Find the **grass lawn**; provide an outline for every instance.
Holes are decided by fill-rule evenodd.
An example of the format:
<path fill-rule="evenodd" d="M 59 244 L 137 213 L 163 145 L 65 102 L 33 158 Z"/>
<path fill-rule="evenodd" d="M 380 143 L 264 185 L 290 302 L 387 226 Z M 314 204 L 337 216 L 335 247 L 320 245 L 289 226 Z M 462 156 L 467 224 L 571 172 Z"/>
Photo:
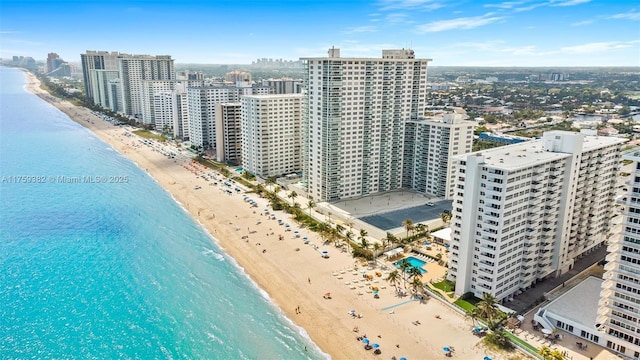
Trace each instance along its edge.
<path fill-rule="evenodd" d="M 459 299 L 454 302 L 454 304 L 455 304 L 467 312 L 476 308 L 474 304 L 471 303 L 466 300 L 460 299 Z"/>
<path fill-rule="evenodd" d="M 131 131 L 135 134 L 144 138 L 151 139 L 155 139 L 161 141 L 166 141 L 167 137 L 164 135 L 159 135 L 154 133 L 147 130 L 134 130 L 136 131 Z"/>
<path fill-rule="evenodd" d="M 509 332 L 504 330 L 503 334 L 507 337 L 514 343 L 528 350 L 534 354 L 537 354 L 537 349 L 533 346 Z"/>
<path fill-rule="evenodd" d="M 247 187 L 251 189 L 255 188 L 254 187 L 254 185 L 249 181 L 241 177 L 234 177 L 233 179 L 238 182 L 241 183 Z"/>
<path fill-rule="evenodd" d="M 432 285 L 436 288 L 448 293 L 454 291 L 454 286 L 456 285 L 452 282 L 445 279 L 446 280 L 440 281 L 442 282 L 433 283 Z"/>

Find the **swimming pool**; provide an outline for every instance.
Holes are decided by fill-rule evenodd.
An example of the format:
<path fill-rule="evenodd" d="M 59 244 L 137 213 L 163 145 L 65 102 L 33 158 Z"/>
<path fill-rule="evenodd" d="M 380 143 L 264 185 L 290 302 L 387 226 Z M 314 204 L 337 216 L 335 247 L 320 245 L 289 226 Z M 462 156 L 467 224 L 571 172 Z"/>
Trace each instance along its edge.
<path fill-rule="evenodd" d="M 422 268 L 426 263 L 426 262 L 414 257 L 410 256 L 406 258 L 406 259 L 410 265 L 419 268 L 422 274 L 428 273 L 426 272 L 428 271 Z M 396 268 L 400 268 L 400 261 L 394 263 L 393 264 Z"/>

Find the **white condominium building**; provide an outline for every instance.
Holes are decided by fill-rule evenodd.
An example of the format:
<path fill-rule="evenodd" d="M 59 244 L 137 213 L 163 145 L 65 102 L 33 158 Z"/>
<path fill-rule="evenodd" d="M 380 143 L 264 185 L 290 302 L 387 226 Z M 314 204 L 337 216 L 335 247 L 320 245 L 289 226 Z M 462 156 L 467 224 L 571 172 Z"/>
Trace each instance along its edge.
<path fill-rule="evenodd" d="M 454 190 L 453 186 L 455 178 L 454 164 L 451 160 L 452 156 L 471 152 L 474 133 L 475 122 L 465 120 L 463 115 L 457 114 L 444 114 L 443 118 L 432 117 L 419 120 L 408 121 L 405 126 L 403 183 L 403 187 L 444 198 L 449 198 L 453 197 Z"/>
<path fill-rule="evenodd" d="M 189 139 L 195 146 L 202 147 L 203 150 L 216 149 L 216 114 L 218 107 L 217 105 L 221 103 L 238 102 L 239 98 L 240 89 L 230 86 L 210 86 L 206 87 L 191 87 L 187 89 L 188 114 L 189 124 Z"/>
<path fill-rule="evenodd" d="M 422 117 L 426 101 L 427 65 L 430 59 L 415 59 L 413 50 L 383 50 L 381 58 L 341 58 L 339 49 L 329 49 L 329 56 L 320 58 L 302 58 L 305 64 L 303 118 L 302 128 L 304 177 L 308 185 L 308 196 L 316 201 L 331 201 L 401 188 L 403 184 L 403 159 L 405 128 L 406 121 Z"/>
<path fill-rule="evenodd" d="M 179 138 L 183 140 L 189 140 L 190 136 L 189 120 L 188 107 L 188 98 L 187 93 L 185 88 L 184 91 L 174 90 L 172 94 L 172 105 L 174 113 L 173 120 L 173 133 L 174 137 Z"/>
<path fill-rule="evenodd" d="M 243 96 L 241 100 L 242 104 L 242 160 L 243 168 L 254 175 L 264 178 L 289 174 L 301 171 L 301 134 L 300 136 L 302 94 L 281 94 L 279 95 L 261 95 Z"/>
<path fill-rule="evenodd" d="M 106 109 L 110 109 L 117 112 L 117 102 L 113 103 L 110 100 L 110 85 L 113 80 L 119 79 L 119 72 L 116 70 L 103 70 L 93 69 L 89 71 L 91 87 L 92 97 L 94 103 Z"/>
<path fill-rule="evenodd" d="M 204 87 L 204 80 L 146 80 L 142 82 L 142 122 L 145 124 L 153 124 L 156 130 L 169 129 L 173 127 L 173 119 L 165 118 L 156 119 L 154 106 L 155 106 L 154 96 L 159 93 L 163 93 L 175 91 L 177 93 L 186 93 L 186 89 L 189 87 Z"/>
<path fill-rule="evenodd" d="M 168 55 L 151 56 L 149 55 L 125 55 L 118 58 L 118 68 L 121 77 L 122 95 L 122 102 L 123 112 L 127 115 L 133 116 L 142 120 L 142 114 L 144 105 L 146 101 L 150 101 L 150 97 L 143 98 L 143 86 L 145 80 L 175 80 L 174 60 Z"/>
<path fill-rule="evenodd" d="M 216 112 L 216 145 L 216 160 L 220 162 L 228 162 L 240 165 L 242 162 L 241 152 L 242 146 L 242 107 L 240 102 L 234 102 L 232 103 L 220 103 Z"/>
<path fill-rule="evenodd" d="M 91 51 L 87 50 L 85 54 L 81 54 L 81 59 L 83 75 L 83 79 L 85 87 L 85 96 L 95 102 L 96 101 L 94 87 L 96 86 L 95 81 L 95 77 L 92 77 L 91 70 L 101 70 L 118 71 L 118 58 L 122 55 L 118 52 L 96 51 Z M 104 105 L 98 104 L 104 107 Z"/>
<path fill-rule="evenodd" d="M 574 132 L 552 131 L 544 134 L 542 139 L 453 157 L 457 168 L 454 190 L 452 217 L 452 236 L 448 267 L 448 279 L 456 281 L 455 292 L 459 295 L 470 292 L 479 297 L 489 292 L 499 300 L 507 299 L 548 276 L 557 276 L 571 269 L 575 258 L 597 247 L 607 239 L 614 197 L 614 188 L 622 144 L 627 140 L 618 138 L 587 136 Z"/>
<path fill-rule="evenodd" d="M 640 192 L 640 149 L 635 149 L 623 155 L 623 159 L 632 161 L 633 168 L 626 187 L 628 191 L 618 203 L 624 206 L 622 228 L 618 236 L 610 238 L 607 260 L 599 305 L 597 324 L 600 331 L 609 334 L 604 345 L 613 350 L 635 359 L 640 358 Z"/>

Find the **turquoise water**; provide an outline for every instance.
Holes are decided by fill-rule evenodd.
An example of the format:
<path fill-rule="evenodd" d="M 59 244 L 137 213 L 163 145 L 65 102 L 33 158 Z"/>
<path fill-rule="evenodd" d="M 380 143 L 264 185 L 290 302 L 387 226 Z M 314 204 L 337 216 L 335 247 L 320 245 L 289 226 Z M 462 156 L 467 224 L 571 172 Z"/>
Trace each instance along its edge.
<path fill-rule="evenodd" d="M 414 257 L 410 256 L 406 258 L 406 259 L 411 266 L 416 267 L 420 270 L 422 274 L 428 273 L 426 272 L 428 271 L 422 268 L 426 263 L 426 262 Z M 393 265 L 397 268 L 399 269 L 400 267 L 399 262 L 395 262 Z"/>
<path fill-rule="evenodd" d="M 0 67 L 0 359 L 88 359 L 318 359 L 327 357 L 309 340 L 304 331 L 292 324 L 268 298 L 186 213 L 179 205 L 144 172 L 52 106 L 24 90 L 25 78 L 19 70 Z M 100 176 L 120 180 L 106 183 L 70 182 L 64 180 Z"/>

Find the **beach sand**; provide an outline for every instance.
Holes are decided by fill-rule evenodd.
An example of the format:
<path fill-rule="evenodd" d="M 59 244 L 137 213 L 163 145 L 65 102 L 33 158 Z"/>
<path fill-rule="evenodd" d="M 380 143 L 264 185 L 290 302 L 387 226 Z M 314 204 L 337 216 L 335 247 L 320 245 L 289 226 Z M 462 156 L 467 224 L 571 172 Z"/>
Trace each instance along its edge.
<path fill-rule="evenodd" d="M 92 114 L 90 110 L 53 97 L 39 87 L 39 82 L 32 73 L 25 72 L 29 82 L 28 89 L 52 104 L 145 170 L 185 208 L 195 220 L 202 224 L 228 255 L 234 258 L 252 279 L 268 293 L 274 303 L 297 325 L 304 328 L 314 342 L 334 359 L 359 359 L 376 358 L 372 350 L 366 351 L 356 337 L 366 334 L 372 343 L 378 343 L 382 352 L 377 358 L 405 357 L 409 359 L 446 359 L 443 347 L 448 346 L 456 349 L 452 357 L 462 359 L 482 359 L 486 354 L 495 359 L 506 359 L 508 355 L 486 351 L 480 344 L 480 339 L 471 334 L 472 323 L 434 298 L 421 303 L 395 294 L 393 287 L 377 276 L 367 285 L 361 273 L 364 268 L 354 269 L 355 260 L 331 245 L 322 246 L 319 235 L 299 226 L 282 211 L 273 212 L 292 227 L 292 231 L 285 231 L 284 226 L 262 214 L 269 203 L 255 194 L 248 194 L 260 204 L 252 209 L 239 193 L 228 194 L 221 190 L 221 185 L 213 186 L 187 168 L 196 167 L 189 161 L 171 159 L 141 143 L 138 136 L 124 136 L 128 128 L 115 126 Z M 300 238 L 294 238 L 293 230 L 300 230 L 300 236 L 307 236 L 311 242 L 305 245 Z M 381 299 L 374 299 L 369 286 L 379 286 Z M 327 249 L 330 253 L 330 258 L 322 258 L 318 249 Z M 347 313 L 352 309 L 363 316 L 353 318 Z M 370 275 L 382 269 L 366 269 Z M 331 292 L 331 299 L 324 299 L 323 294 Z M 284 240 L 277 239 L 279 234 L 284 235 Z"/>

